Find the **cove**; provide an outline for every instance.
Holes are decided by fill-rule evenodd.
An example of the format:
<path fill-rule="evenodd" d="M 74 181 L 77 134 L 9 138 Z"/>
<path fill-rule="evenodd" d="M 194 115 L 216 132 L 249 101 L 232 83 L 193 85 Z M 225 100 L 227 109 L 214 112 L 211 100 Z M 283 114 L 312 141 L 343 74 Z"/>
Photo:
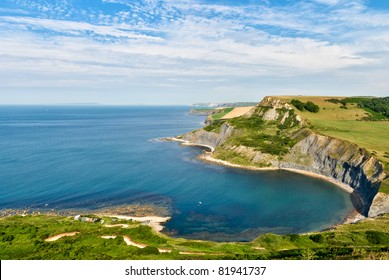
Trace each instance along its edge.
<path fill-rule="evenodd" d="M 0 114 L 0 209 L 13 208 L 52 209 L 79 209 L 90 210 L 133 203 L 149 203 L 165 207 L 170 211 L 172 218 L 165 226 L 165 233 L 175 237 L 221 241 L 249 241 L 261 234 L 269 232 L 280 234 L 299 233 L 324 229 L 341 222 L 352 208 L 348 194 L 329 182 L 285 171 L 246 171 L 205 163 L 195 158 L 204 151 L 200 147 L 183 147 L 176 143 L 159 141 L 164 137 L 178 135 L 202 127 L 203 117 L 187 115 L 188 107 L 83 106 L 1 106 Z"/>

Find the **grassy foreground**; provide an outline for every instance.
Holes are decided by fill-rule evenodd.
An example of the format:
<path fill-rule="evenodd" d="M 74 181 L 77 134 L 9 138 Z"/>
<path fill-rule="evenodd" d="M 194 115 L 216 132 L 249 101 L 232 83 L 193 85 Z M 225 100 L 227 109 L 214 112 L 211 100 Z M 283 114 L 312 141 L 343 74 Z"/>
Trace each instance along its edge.
<path fill-rule="evenodd" d="M 13 259 L 97 259 L 101 260 L 110 259 L 271 259 L 389 259 L 389 214 L 375 219 L 367 219 L 356 224 L 342 225 L 328 231 L 299 235 L 295 234 L 285 235 L 266 234 L 249 243 L 223 243 L 178 239 L 174 239 L 159 233 L 154 232 L 150 227 L 135 222 L 105 218 L 106 223 L 91 223 L 76 221 L 71 217 L 41 215 L 37 216 L 13 216 L 0 219 L 0 259 L 4 260 Z M 48 237 L 63 233 L 76 231 L 80 233 L 73 236 L 63 237 L 55 241 L 50 242 L 44 241 Z M 147 245 L 144 249 L 124 243 L 123 235 L 136 242 Z M 128 228 L 114 227 L 106 227 L 106 224 L 121 224 L 127 224 Z M 115 239 L 104 239 L 100 236 L 115 235 Z M 158 249 L 165 249 L 171 252 L 161 253 Z"/>

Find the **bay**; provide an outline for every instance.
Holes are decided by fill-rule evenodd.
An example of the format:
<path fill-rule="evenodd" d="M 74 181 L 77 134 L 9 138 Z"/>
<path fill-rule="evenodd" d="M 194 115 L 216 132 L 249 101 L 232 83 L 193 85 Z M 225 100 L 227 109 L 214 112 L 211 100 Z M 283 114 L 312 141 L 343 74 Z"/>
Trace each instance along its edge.
<path fill-rule="evenodd" d="M 222 241 L 249 241 L 261 234 L 269 232 L 281 234 L 304 232 L 323 229 L 340 222 L 352 208 L 348 194 L 329 182 L 285 171 L 247 171 L 200 162 L 196 158 L 203 150 L 198 147 L 182 147 L 176 143 L 159 141 L 161 137 L 175 136 L 202 127 L 204 117 L 188 115 L 189 107 L 155 106 L 0 106 L 0 209 L 13 208 L 44 209 L 81 209 L 90 210 L 134 203 L 151 203 L 168 208 L 173 218 L 166 224 L 165 233 L 178 237 Z"/>

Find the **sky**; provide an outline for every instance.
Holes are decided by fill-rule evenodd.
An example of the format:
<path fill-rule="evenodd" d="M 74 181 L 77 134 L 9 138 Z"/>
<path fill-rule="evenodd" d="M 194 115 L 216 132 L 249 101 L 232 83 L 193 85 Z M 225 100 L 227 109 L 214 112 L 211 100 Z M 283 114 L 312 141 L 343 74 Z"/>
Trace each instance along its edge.
<path fill-rule="evenodd" d="M 266 95 L 389 96 L 389 0 L 299 0 L 295 1 L 287 0 L 160 0 L 0 0 L 0 104 L 52 104 L 75 103 L 124 104 L 189 104 L 199 102 L 259 101 Z"/>

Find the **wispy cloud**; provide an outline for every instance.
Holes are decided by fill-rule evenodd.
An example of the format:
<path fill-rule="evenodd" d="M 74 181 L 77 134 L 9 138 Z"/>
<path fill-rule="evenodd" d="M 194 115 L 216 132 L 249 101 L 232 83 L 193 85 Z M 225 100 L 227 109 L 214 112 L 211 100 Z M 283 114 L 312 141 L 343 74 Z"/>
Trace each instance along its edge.
<path fill-rule="evenodd" d="M 328 5 L 333 6 L 338 4 L 342 1 L 340 0 L 314 0 L 315 2 Z"/>
<path fill-rule="evenodd" d="M 92 6 L 72 1 L 33 1 L 18 0 L 17 10 L 29 13 L 11 13 L 16 8 L 0 7 L 0 33 L 2 40 L 0 47 L 1 74 L 0 82 L 10 88 L 21 85 L 17 78 L 10 79 L 8 73 L 20 73 L 16 77 L 24 76 L 24 85 L 44 87 L 49 82 L 54 86 L 61 85 L 87 87 L 97 83 L 106 87 L 119 84 L 126 88 L 136 85 L 146 90 L 151 81 L 166 88 L 179 87 L 187 83 L 200 83 L 210 89 L 220 87 L 220 81 L 247 81 L 241 87 L 253 87 L 256 79 L 286 79 L 294 88 L 296 82 L 309 75 L 314 83 L 316 74 L 317 81 L 323 80 L 323 75 L 343 77 L 345 85 L 354 76 L 361 80 L 360 73 L 366 69 L 366 81 L 371 81 L 369 74 L 375 69 L 375 82 L 380 93 L 385 89 L 386 81 L 376 81 L 389 67 L 387 59 L 389 52 L 389 14 L 385 11 L 370 10 L 362 1 L 323 0 L 295 2 L 284 6 L 273 6 L 264 1 L 260 4 L 217 5 L 195 0 L 179 1 L 174 0 L 156 1 L 146 0 L 140 1 L 110 0 L 96 1 L 96 5 Z M 330 7 L 323 10 L 323 5 Z"/>

